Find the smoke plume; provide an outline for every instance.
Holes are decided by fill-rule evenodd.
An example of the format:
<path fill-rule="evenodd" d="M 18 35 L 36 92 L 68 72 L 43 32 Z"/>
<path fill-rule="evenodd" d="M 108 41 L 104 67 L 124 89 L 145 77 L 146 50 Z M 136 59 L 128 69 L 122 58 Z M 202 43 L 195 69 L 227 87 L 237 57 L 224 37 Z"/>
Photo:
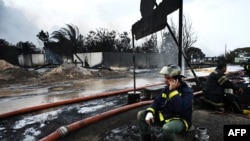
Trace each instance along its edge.
<path fill-rule="evenodd" d="M 36 36 L 41 29 L 38 29 L 38 28 L 35 24 L 28 20 L 28 19 L 21 10 L 10 7 L 5 4 L 3 0 L 0 0 L 0 20 L 1 18 L 0 27 L 0 37 L 1 39 L 5 39 L 7 41 L 11 44 L 15 45 L 16 43 L 20 41 L 24 42 L 28 41 L 31 42 L 36 45 L 38 44 L 37 38 Z"/>

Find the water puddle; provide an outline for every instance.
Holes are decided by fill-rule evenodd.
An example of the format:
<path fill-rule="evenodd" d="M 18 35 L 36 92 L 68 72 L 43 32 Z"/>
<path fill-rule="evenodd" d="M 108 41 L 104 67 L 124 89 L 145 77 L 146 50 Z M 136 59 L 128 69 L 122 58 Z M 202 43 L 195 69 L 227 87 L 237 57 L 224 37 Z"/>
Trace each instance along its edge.
<path fill-rule="evenodd" d="M 1 88 L 0 90 L 10 94 L 9 95 L 0 97 L 0 114 L 20 109 L 26 107 L 34 106 L 42 104 L 55 102 L 69 99 L 82 97 L 92 95 L 99 94 L 104 92 L 124 89 L 129 88 L 134 88 L 134 80 L 131 78 L 124 78 L 120 79 L 95 79 L 72 81 L 48 84 L 42 86 L 36 85 L 26 85 L 19 87 L 11 87 Z M 161 78 L 136 78 L 136 87 L 159 83 L 164 79 Z"/>

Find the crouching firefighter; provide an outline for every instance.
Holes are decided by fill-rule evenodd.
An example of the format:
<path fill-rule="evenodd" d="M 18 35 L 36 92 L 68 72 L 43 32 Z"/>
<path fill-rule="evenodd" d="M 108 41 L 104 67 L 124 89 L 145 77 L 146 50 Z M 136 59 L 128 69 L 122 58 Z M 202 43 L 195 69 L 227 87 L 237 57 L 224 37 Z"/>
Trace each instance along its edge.
<path fill-rule="evenodd" d="M 154 100 L 151 106 L 145 110 L 142 110 L 137 113 L 138 125 L 140 133 L 141 133 L 142 141 L 158 140 L 167 141 L 175 141 L 176 135 L 184 132 L 188 130 L 192 125 L 192 115 L 193 111 L 192 107 L 193 103 L 193 92 L 189 86 L 182 80 L 184 76 L 181 75 L 181 70 L 179 66 L 175 65 L 169 65 L 163 67 L 159 73 L 164 75 L 166 85 L 158 96 Z M 151 135 L 151 125 L 161 126 L 161 137 L 156 139 Z"/>

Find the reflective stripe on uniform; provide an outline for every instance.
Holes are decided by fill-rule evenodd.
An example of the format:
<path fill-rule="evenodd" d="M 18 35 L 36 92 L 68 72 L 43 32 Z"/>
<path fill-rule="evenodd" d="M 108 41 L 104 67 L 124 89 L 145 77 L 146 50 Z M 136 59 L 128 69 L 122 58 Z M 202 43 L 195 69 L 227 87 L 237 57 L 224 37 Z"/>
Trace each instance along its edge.
<path fill-rule="evenodd" d="M 222 85 L 228 80 L 226 76 L 223 76 L 219 78 L 218 81 L 219 84 Z"/>
<path fill-rule="evenodd" d="M 248 65 L 246 65 L 246 69 L 249 70 L 250 68 L 250 66 Z"/>
<path fill-rule="evenodd" d="M 168 100 L 169 100 L 175 96 L 179 94 L 182 95 L 176 90 L 172 91 L 168 96 L 166 93 L 162 93 L 162 98 L 164 98 Z M 146 110 L 152 112 L 154 116 L 155 112 L 155 109 L 150 107 L 151 108 L 147 108 Z M 162 120 L 161 121 L 165 120 L 164 119 L 163 115 L 161 113 L 162 117 Z M 161 119 L 161 118 L 160 117 L 160 119 Z"/>
<path fill-rule="evenodd" d="M 162 113 L 160 111 L 159 114 L 159 120 L 162 121 L 164 120 L 164 117 Z"/>
<path fill-rule="evenodd" d="M 179 94 L 180 93 L 176 90 L 173 91 L 167 95 L 166 93 L 162 93 L 162 98 L 166 98 L 164 99 L 168 98 L 169 100 L 175 96 Z"/>
<path fill-rule="evenodd" d="M 166 93 L 162 93 L 162 98 L 167 98 L 167 94 Z"/>
<path fill-rule="evenodd" d="M 152 112 L 154 116 L 155 113 L 155 110 L 152 108 L 148 108 L 145 110 Z"/>
<path fill-rule="evenodd" d="M 173 91 L 169 94 L 169 99 L 170 99 L 180 93 L 176 90 L 175 90 Z"/>

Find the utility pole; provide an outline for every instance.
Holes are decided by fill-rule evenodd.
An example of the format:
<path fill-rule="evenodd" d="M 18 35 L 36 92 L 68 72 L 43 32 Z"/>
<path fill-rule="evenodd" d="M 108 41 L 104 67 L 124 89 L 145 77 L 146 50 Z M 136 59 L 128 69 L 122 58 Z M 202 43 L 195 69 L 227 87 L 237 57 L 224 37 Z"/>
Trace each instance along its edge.
<path fill-rule="evenodd" d="M 226 57 L 227 51 L 227 45 L 225 43 L 225 52 L 224 57 Z"/>
<path fill-rule="evenodd" d="M 182 44 L 182 38 L 183 32 L 182 34 L 183 30 L 182 32 L 183 17 L 183 0 L 180 1 L 179 10 L 179 45 L 178 49 L 179 47 L 178 61 L 178 65 L 182 68 L 184 69 L 184 67 L 182 63 L 183 62 L 182 59 L 183 59 L 182 57 L 183 53 Z"/>

